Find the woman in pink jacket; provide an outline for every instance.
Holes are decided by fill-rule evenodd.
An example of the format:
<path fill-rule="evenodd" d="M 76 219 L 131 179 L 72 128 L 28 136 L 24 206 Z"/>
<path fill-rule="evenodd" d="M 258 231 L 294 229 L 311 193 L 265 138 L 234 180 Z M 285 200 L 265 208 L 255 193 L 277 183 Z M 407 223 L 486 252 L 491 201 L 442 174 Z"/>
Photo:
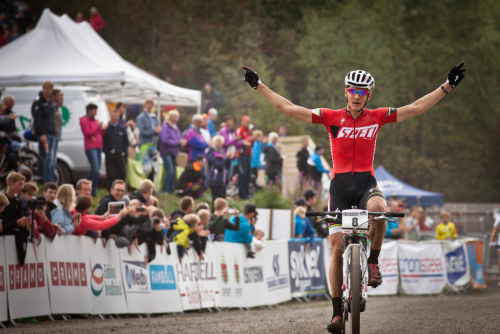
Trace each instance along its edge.
<path fill-rule="evenodd" d="M 85 235 L 88 230 L 96 231 L 100 231 L 105 230 L 115 225 L 128 213 L 128 209 L 122 209 L 118 215 L 110 218 L 107 214 L 103 215 L 103 216 L 87 214 L 92 205 L 92 201 L 91 197 L 87 196 L 78 196 L 76 200 L 76 205 L 71 213 L 72 217 L 75 213 L 80 213 L 80 224 L 76 227 L 72 234 L 75 235 Z"/>
<path fill-rule="evenodd" d="M 94 118 L 97 113 L 97 105 L 91 103 L 86 106 L 87 115 L 79 119 L 82 132 L 84 136 L 84 145 L 86 154 L 91 167 L 90 171 L 88 172 L 87 179 L 92 181 L 92 196 L 97 196 L 97 189 L 103 145 L 103 140 L 102 138 L 107 125 L 103 125 L 103 123 Z"/>

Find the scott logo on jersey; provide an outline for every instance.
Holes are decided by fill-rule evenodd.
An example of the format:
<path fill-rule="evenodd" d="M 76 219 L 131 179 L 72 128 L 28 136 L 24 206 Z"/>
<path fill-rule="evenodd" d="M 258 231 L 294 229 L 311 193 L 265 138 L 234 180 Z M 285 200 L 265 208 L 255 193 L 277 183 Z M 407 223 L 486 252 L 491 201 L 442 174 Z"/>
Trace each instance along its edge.
<path fill-rule="evenodd" d="M 378 128 L 378 124 L 374 124 L 369 126 L 356 128 L 350 127 L 341 127 L 338 133 L 337 138 L 357 138 L 372 139 L 376 137 L 377 132 Z"/>

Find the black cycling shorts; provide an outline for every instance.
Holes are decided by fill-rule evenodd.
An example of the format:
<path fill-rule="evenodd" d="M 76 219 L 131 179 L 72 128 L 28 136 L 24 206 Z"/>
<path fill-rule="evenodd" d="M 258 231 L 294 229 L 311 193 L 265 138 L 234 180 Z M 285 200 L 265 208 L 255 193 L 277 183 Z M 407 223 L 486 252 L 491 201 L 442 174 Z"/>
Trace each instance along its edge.
<path fill-rule="evenodd" d="M 365 209 L 370 198 L 378 196 L 385 199 L 385 197 L 381 190 L 377 188 L 377 183 L 375 177 L 369 172 L 355 172 L 353 175 L 350 171 L 349 173 L 339 173 L 331 180 L 329 192 L 329 211 L 337 211 L 351 209 L 354 205 L 359 209 Z M 328 227 L 330 235 L 341 232 L 341 223 L 330 223 Z"/>

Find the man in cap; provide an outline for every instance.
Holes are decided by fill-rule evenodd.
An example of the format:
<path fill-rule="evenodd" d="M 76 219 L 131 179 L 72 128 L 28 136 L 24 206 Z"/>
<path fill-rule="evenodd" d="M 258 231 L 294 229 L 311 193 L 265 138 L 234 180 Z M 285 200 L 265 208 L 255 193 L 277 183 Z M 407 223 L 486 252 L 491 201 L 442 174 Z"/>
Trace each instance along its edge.
<path fill-rule="evenodd" d="M 233 231 L 226 228 L 224 239 L 224 241 L 228 242 L 239 243 L 244 244 L 247 249 L 247 257 L 254 258 L 254 254 L 251 250 L 251 244 L 253 237 L 253 233 L 255 229 L 255 225 L 257 218 L 258 213 L 255 205 L 251 204 L 246 204 L 244 208 L 242 213 L 239 214 L 240 225 L 240 229 L 237 231 Z M 230 223 L 235 224 L 236 222 L 236 217 L 234 216 L 230 218 Z"/>

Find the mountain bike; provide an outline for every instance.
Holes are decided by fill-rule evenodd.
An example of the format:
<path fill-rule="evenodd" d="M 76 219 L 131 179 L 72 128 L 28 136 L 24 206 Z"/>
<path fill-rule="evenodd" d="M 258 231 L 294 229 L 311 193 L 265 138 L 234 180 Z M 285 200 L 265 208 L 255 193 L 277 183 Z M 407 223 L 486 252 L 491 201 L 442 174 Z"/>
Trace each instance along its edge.
<path fill-rule="evenodd" d="M 366 253 L 367 245 L 367 234 L 370 226 L 370 222 L 377 220 L 390 220 L 390 217 L 404 217 L 405 213 L 387 212 L 371 212 L 353 207 L 353 209 L 338 211 L 312 212 L 307 212 L 305 216 L 324 216 L 323 220 L 327 222 L 341 222 L 342 226 L 343 240 L 344 251 L 343 256 L 342 304 L 343 322 L 343 331 L 346 332 L 346 323 L 350 322 L 351 333 L 356 334 L 360 334 L 360 313 L 365 311 L 367 299 L 368 281 L 367 260 L 368 258 Z M 349 321 L 349 312 L 352 318 Z M 369 220 L 369 216 L 375 217 Z M 341 215 L 341 219 L 337 218 Z"/>

